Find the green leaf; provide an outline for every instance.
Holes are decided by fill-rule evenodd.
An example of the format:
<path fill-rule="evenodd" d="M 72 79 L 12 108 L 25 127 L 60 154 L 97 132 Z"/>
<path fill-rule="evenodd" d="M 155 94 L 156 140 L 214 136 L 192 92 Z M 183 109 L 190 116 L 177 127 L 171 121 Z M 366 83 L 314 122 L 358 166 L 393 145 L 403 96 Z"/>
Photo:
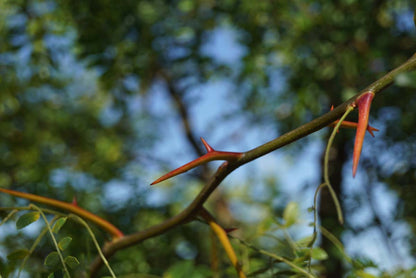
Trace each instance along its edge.
<path fill-rule="evenodd" d="M 58 219 L 55 223 L 52 229 L 53 232 L 57 234 L 65 223 L 66 223 L 67 219 L 67 217 L 62 217 Z"/>
<path fill-rule="evenodd" d="M 58 253 L 56 251 L 52 251 L 54 252 L 49 253 L 45 259 L 44 261 L 44 265 L 50 268 L 52 268 L 56 267 L 59 263 L 60 260 L 59 257 Z"/>
<path fill-rule="evenodd" d="M 286 223 L 285 226 L 288 227 L 289 227 L 296 223 L 298 219 L 299 215 L 299 213 L 298 204 L 294 202 L 289 202 L 285 209 L 283 213 L 283 219 L 284 219 Z"/>
<path fill-rule="evenodd" d="M 377 277 L 373 275 L 362 270 L 357 270 L 355 273 L 356 277 L 363 278 L 377 278 Z"/>
<path fill-rule="evenodd" d="M 354 268 L 359 269 L 363 269 L 368 267 L 372 267 L 376 268 L 378 266 L 373 261 L 367 258 L 359 258 L 359 257 L 352 260 L 352 264 Z"/>
<path fill-rule="evenodd" d="M 50 273 L 47 278 L 54 278 L 54 273 Z"/>
<path fill-rule="evenodd" d="M 195 266 L 193 262 L 194 261 L 190 261 L 186 260 L 187 261 L 181 261 L 169 267 L 169 269 L 164 273 L 163 277 L 165 278 L 169 278 L 186 277 L 199 278 L 212 277 L 212 273 L 211 273 L 210 269 L 204 266 Z"/>
<path fill-rule="evenodd" d="M 64 250 L 68 247 L 72 240 L 72 238 L 70 237 L 65 237 L 59 241 L 58 245 L 59 249 L 63 251 Z"/>
<path fill-rule="evenodd" d="M 40 218 L 40 213 L 38 212 L 29 212 L 19 217 L 16 223 L 16 227 L 17 229 L 21 229 L 27 226 L 36 221 Z"/>
<path fill-rule="evenodd" d="M 310 245 L 314 237 L 315 236 L 311 235 L 300 239 L 297 241 L 296 240 L 296 244 L 300 247 L 306 247 Z"/>
<path fill-rule="evenodd" d="M 312 249 L 311 254 L 312 259 L 319 260 L 324 260 L 328 258 L 328 255 L 324 249 L 317 247 Z"/>
<path fill-rule="evenodd" d="M 20 249 L 10 253 L 7 257 L 7 259 L 10 260 L 10 261 L 23 259 L 30 254 L 30 251 L 26 249 Z"/>
<path fill-rule="evenodd" d="M 67 256 L 64 261 L 65 261 L 65 262 L 69 267 L 73 269 L 73 268 L 77 267 L 80 263 L 76 257 L 72 256 Z"/>

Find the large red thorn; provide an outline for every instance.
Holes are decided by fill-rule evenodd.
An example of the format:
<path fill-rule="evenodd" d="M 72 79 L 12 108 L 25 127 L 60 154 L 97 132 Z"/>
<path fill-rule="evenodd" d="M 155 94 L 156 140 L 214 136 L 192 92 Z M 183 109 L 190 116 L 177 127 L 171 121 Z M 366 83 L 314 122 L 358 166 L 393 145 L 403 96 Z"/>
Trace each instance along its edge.
<path fill-rule="evenodd" d="M 200 138 L 206 149 L 207 153 L 204 155 L 168 173 L 162 176 L 150 184 L 153 185 L 190 170 L 202 164 L 215 160 L 220 160 L 233 161 L 241 157 L 244 153 L 235 152 L 231 152 L 215 151 L 202 137 Z"/>
<path fill-rule="evenodd" d="M 353 129 L 357 128 L 357 125 L 359 125 L 355 122 L 348 121 L 344 121 L 341 123 L 341 127 L 345 128 L 349 128 Z M 373 132 L 378 131 L 380 130 L 369 125 L 367 125 L 367 130 L 371 135 L 373 137 L 375 136 Z M 336 124 L 340 121 L 336 120 L 329 126 L 335 127 L 336 125 Z M 331 111 L 334 109 L 333 104 L 331 107 Z"/>
<path fill-rule="evenodd" d="M 355 177 L 363 145 L 366 130 L 367 130 L 369 118 L 369 114 L 372 100 L 374 96 L 373 92 L 369 91 L 358 98 L 355 102 L 358 107 L 359 116 L 356 134 L 354 146 L 353 157 L 353 177 Z"/>

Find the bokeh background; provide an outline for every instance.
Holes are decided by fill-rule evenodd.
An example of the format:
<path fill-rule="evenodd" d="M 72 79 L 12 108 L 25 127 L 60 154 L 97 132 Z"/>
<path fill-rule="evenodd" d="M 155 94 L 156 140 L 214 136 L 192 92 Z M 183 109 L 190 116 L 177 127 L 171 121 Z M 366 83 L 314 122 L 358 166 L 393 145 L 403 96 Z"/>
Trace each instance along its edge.
<path fill-rule="evenodd" d="M 271 1 L 231 0 L 148 0 L 104 1 L 0 0 L 0 187 L 28 192 L 70 202 L 75 195 L 79 205 L 109 220 L 126 233 L 142 230 L 180 212 L 196 195 L 206 180 L 219 164 L 215 162 L 152 187 L 148 185 L 159 176 L 195 158 L 204 151 L 198 137 L 203 136 L 216 150 L 246 151 L 270 140 L 328 111 L 409 58 L 415 51 L 414 1 L 407 0 Z M 375 138 L 366 137 L 357 177 L 352 179 L 352 154 L 354 130 L 343 130 L 337 134 L 330 156 L 330 179 L 341 201 L 346 222 L 342 227 L 337 221 L 333 202 L 325 190 L 320 199 L 320 224 L 341 240 L 352 262 L 345 259 L 328 239 L 320 236 L 317 243 L 329 256 L 316 264 L 323 277 L 356 277 L 359 270 L 380 277 L 411 277 L 415 275 L 416 183 L 416 97 L 416 74 L 405 74 L 375 99 L 371 111 L 370 124 L 380 129 Z M 288 236 L 295 241 L 311 235 L 313 195 L 322 178 L 322 157 L 331 128 L 327 128 L 240 168 L 228 177 L 209 200 L 207 207 L 224 227 L 238 227 L 233 235 L 262 249 L 291 258 Z M 234 271 L 205 224 L 190 223 L 118 253 L 109 261 L 116 273 L 176 277 L 184 270 L 188 277 L 234 277 Z M 0 226 L 0 272 L 5 278 L 14 273 L 20 264 L 6 258 L 15 249 L 30 247 L 43 226 L 40 221 L 19 232 L 12 220 Z M 236 241 L 232 241 L 248 272 L 257 277 L 289 277 L 283 272 L 288 268 Z M 73 223 L 65 226 L 64 232 L 73 237 L 69 252 L 81 260 L 80 269 L 86 268 L 95 254 L 86 232 Z M 29 261 L 23 275 L 42 278 L 48 272 L 42 260 L 52 249 L 49 240 L 44 238 Z M 281 228 L 283 210 L 290 202 L 297 203 L 297 223 L 286 229 Z M 0 194 L 0 207 L 24 206 L 27 201 Z M 104 240 L 107 236 L 96 228 L 97 238 Z M 356 120 L 356 113 L 351 113 L 350 120 Z"/>

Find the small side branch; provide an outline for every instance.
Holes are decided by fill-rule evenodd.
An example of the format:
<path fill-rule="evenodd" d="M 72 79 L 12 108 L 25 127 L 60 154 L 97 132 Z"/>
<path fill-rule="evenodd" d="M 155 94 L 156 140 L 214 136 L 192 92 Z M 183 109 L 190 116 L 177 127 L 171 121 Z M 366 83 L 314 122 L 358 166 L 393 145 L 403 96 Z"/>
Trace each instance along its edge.
<path fill-rule="evenodd" d="M 200 212 L 201 217 L 207 222 L 215 234 L 216 234 L 232 264 L 236 270 L 237 273 L 239 278 L 244 278 L 246 277 L 243 271 L 233 248 L 230 242 L 226 232 L 220 225 L 216 223 L 214 218 L 206 209 L 202 208 Z"/>
<path fill-rule="evenodd" d="M 75 202 L 69 203 L 45 197 L 33 194 L 11 190 L 3 188 L 0 188 L 0 192 L 35 202 L 44 204 L 67 211 L 79 216 L 92 222 L 106 231 L 111 234 L 114 240 L 119 239 L 125 235 L 116 227 L 112 224 L 106 220 L 78 206 Z"/>

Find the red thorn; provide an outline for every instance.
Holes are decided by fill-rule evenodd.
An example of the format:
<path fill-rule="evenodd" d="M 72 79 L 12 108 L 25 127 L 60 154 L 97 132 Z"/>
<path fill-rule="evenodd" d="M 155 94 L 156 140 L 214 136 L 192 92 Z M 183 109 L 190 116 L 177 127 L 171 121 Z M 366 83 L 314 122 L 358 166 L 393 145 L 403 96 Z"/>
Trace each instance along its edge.
<path fill-rule="evenodd" d="M 163 181 L 192 169 L 198 166 L 211 161 L 216 160 L 220 160 L 233 161 L 241 157 L 244 153 L 234 152 L 229 152 L 217 151 L 212 148 L 202 137 L 201 140 L 207 150 L 206 154 L 168 173 L 162 176 L 150 184 L 153 185 Z"/>
<path fill-rule="evenodd" d="M 367 131 L 372 135 L 370 136 L 375 137 L 374 133 L 372 132 L 375 131 L 379 131 L 379 129 L 373 127 L 369 125 L 368 124 Z"/>
<path fill-rule="evenodd" d="M 72 205 L 77 206 L 78 206 L 78 205 L 77 201 L 76 196 L 74 196 L 72 201 Z"/>
<path fill-rule="evenodd" d="M 358 107 L 359 118 L 357 128 L 354 146 L 353 157 L 353 177 L 355 177 L 363 145 L 366 130 L 368 130 L 368 126 L 369 114 L 372 100 L 374 96 L 373 92 L 369 91 L 358 98 L 355 103 Z M 373 128 L 370 130 L 372 131 L 375 129 Z"/>
<path fill-rule="evenodd" d="M 359 125 L 355 122 L 348 121 L 344 121 L 341 123 L 341 127 L 344 128 L 350 128 L 354 129 L 358 127 L 356 126 Z M 378 131 L 380 130 L 369 125 L 367 127 L 367 131 L 372 135 L 370 136 L 375 137 L 373 131 Z M 338 122 L 338 120 L 336 120 L 329 126 L 335 127 Z M 333 104 L 331 107 L 331 112 L 333 109 Z M 339 133 L 339 130 L 338 131 Z"/>
<path fill-rule="evenodd" d="M 215 151 L 201 136 L 200 138 L 201 140 L 208 153 L 211 152 Z"/>

